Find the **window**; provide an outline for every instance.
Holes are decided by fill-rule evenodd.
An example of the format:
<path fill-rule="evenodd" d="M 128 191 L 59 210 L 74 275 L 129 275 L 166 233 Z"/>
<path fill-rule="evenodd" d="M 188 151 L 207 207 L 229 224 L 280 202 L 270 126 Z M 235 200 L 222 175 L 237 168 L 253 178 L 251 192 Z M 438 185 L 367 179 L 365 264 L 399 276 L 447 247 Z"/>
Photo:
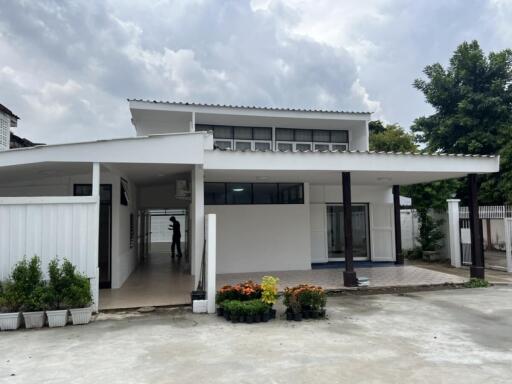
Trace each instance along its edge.
<path fill-rule="evenodd" d="M 278 204 L 278 185 L 275 183 L 254 183 L 253 186 L 253 204 Z"/>
<path fill-rule="evenodd" d="M 271 149 L 271 142 L 255 142 L 254 145 L 254 149 L 260 151 L 270 151 Z"/>
<path fill-rule="evenodd" d="M 277 150 L 280 151 L 293 151 L 293 144 L 291 143 L 277 143 Z"/>
<path fill-rule="evenodd" d="M 338 130 L 332 130 L 331 133 L 331 143 L 348 143 L 348 131 Z"/>
<path fill-rule="evenodd" d="M 226 187 L 225 183 L 205 183 L 205 191 L 204 195 L 205 205 L 218 205 L 226 203 Z"/>
<path fill-rule="evenodd" d="M 123 205 L 127 206 L 129 203 L 129 192 L 128 183 L 125 179 L 121 178 L 120 189 L 121 196 L 120 197 L 120 201 L 121 205 Z"/>
<path fill-rule="evenodd" d="M 311 144 L 309 143 L 296 143 L 295 146 L 296 150 L 299 151 L 311 151 Z"/>
<path fill-rule="evenodd" d="M 250 127 L 234 127 L 234 139 L 251 140 L 253 139 L 252 128 Z"/>
<path fill-rule="evenodd" d="M 332 150 L 343 151 L 349 150 L 346 144 L 332 144 Z"/>
<path fill-rule="evenodd" d="M 258 128 L 253 128 L 253 139 L 255 140 L 270 141 L 272 140 L 272 128 L 262 127 L 256 127 Z"/>
<path fill-rule="evenodd" d="M 252 148 L 252 142 L 250 141 L 237 141 L 239 140 L 235 141 L 235 150 L 245 151 L 247 150 L 251 150 Z"/>
<path fill-rule="evenodd" d="M 319 144 L 315 143 L 314 146 L 314 150 L 319 151 L 329 151 L 330 149 L 330 145 L 328 144 Z"/>
<path fill-rule="evenodd" d="M 313 141 L 315 142 L 326 143 L 330 142 L 330 131 L 326 130 L 314 130 L 313 133 Z"/>
<path fill-rule="evenodd" d="M 252 200 L 252 184 L 248 183 L 227 183 L 227 192 L 226 197 L 227 204 L 251 204 Z"/>
<path fill-rule="evenodd" d="M 214 140 L 214 148 L 219 149 L 232 149 L 232 141 L 230 140 Z"/>
<path fill-rule="evenodd" d="M 303 184 L 297 183 L 232 183 L 210 182 L 205 184 L 205 205 L 217 205 L 258 204 L 304 204 L 304 190 Z"/>
<path fill-rule="evenodd" d="M 294 129 L 278 128 L 276 130 L 276 141 L 294 141 Z"/>
<path fill-rule="evenodd" d="M 135 239 L 135 230 L 134 217 L 133 213 L 130 213 L 130 248 L 132 248 L 134 247 Z"/>
<path fill-rule="evenodd" d="M 213 134 L 214 138 L 223 139 L 232 139 L 233 137 L 233 127 L 227 126 L 213 126 Z"/>
<path fill-rule="evenodd" d="M 299 129 L 295 130 L 295 141 L 302 142 L 312 142 L 312 131 L 310 130 L 302 129 Z"/>

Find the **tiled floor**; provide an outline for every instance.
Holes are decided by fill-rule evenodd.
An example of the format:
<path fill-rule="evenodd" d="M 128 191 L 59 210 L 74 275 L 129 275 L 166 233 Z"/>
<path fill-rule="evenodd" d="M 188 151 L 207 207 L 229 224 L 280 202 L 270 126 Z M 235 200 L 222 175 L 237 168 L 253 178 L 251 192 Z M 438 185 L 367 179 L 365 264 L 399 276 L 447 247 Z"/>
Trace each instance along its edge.
<path fill-rule="evenodd" d="M 193 277 L 186 272 L 188 266 L 184 261 L 172 260 L 168 253 L 152 253 L 148 258 L 147 263 L 139 266 L 130 276 L 121 288 L 117 289 L 106 289 L 100 290 L 99 305 L 100 310 L 110 309 L 133 308 L 147 306 L 162 306 L 183 304 L 190 302 L 190 295 L 193 288 Z"/>
<path fill-rule="evenodd" d="M 355 269 L 359 278 L 364 277 L 368 278 L 370 287 L 406 286 L 422 285 L 431 285 L 447 283 L 462 283 L 468 279 L 464 277 L 451 275 L 446 273 L 426 269 L 414 266 L 397 266 L 391 265 L 387 267 L 377 267 L 363 268 Z M 251 279 L 259 282 L 264 275 L 270 275 L 279 277 L 280 281 L 279 285 L 281 290 L 285 287 L 303 283 L 319 285 L 326 289 L 343 289 L 342 269 L 334 268 L 330 269 L 319 269 L 303 271 L 284 271 L 260 273 L 228 274 L 217 275 L 217 286 L 220 287 L 227 284 L 232 284 Z"/>
<path fill-rule="evenodd" d="M 120 289 L 112 289 L 100 290 L 100 310 L 112 309 L 133 308 L 147 306 L 164 306 L 190 303 L 190 294 L 193 288 L 193 278 L 187 272 L 187 266 L 184 262 L 172 261 L 168 253 L 152 253 L 148 259 L 147 263 L 138 267 Z M 356 268 L 358 277 L 368 277 L 370 287 L 428 285 L 448 283 L 460 283 L 468 280 L 467 276 L 458 276 L 440 271 L 409 265 L 399 267 L 392 265 L 383 267 Z M 337 268 L 301 271 L 280 271 L 260 273 L 224 274 L 217 275 L 217 287 L 249 280 L 260 281 L 264 275 L 271 275 L 279 277 L 281 291 L 284 287 L 305 283 L 319 285 L 327 289 L 343 289 L 342 275 L 343 269 Z"/>

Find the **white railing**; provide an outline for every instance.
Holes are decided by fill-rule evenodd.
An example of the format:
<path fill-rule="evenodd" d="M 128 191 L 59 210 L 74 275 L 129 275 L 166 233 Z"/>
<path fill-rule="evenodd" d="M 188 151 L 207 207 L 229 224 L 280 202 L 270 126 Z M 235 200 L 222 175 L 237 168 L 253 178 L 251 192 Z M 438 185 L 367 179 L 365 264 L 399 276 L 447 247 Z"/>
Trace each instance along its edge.
<path fill-rule="evenodd" d="M 512 206 L 479 206 L 479 219 L 495 219 L 512 218 Z M 464 219 L 465 218 L 469 218 L 469 210 L 467 206 L 459 207 L 460 218 Z"/>

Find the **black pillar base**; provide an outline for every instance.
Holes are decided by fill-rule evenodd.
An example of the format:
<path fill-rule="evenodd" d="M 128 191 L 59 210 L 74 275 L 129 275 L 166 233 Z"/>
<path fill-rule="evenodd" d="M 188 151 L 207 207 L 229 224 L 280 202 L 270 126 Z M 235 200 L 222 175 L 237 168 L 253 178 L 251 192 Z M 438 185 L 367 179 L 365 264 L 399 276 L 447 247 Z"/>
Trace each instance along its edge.
<path fill-rule="evenodd" d="M 403 254 L 398 254 L 400 255 L 396 255 L 396 258 L 395 265 L 404 265 L 404 258 Z"/>
<path fill-rule="evenodd" d="M 471 266 L 470 269 L 470 278 L 475 278 L 484 279 L 485 277 L 485 268 L 481 266 Z"/>
<path fill-rule="evenodd" d="M 358 280 L 356 274 L 356 272 L 352 271 L 343 271 L 344 286 L 347 287 L 357 287 L 358 285 Z"/>

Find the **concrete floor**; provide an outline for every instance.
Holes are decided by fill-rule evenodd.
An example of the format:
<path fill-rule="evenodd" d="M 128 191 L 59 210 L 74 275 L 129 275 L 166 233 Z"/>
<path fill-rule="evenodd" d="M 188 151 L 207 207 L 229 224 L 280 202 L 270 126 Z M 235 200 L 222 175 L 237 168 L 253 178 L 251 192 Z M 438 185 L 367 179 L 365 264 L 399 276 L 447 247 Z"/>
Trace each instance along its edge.
<path fill-rule="evenodd" d="M 464 289 L 394 295 L 344 296 L 328 298 L 328 320 L 309 320 L 298 323 L 279 320 L 264 324 L 232 324 L 213 315 L 194 315 L 183 309 L 167 309 L 147 314 L 103 314 L 92 324 L 58 329 L 24 330 L 0 334 L 0 382 L 5 383 L 166 383 L 376 383 L 418 383 L 453 384 L 510 383 L 512 374 L 512 287 L 495 287 L 483 289 Z"/>

